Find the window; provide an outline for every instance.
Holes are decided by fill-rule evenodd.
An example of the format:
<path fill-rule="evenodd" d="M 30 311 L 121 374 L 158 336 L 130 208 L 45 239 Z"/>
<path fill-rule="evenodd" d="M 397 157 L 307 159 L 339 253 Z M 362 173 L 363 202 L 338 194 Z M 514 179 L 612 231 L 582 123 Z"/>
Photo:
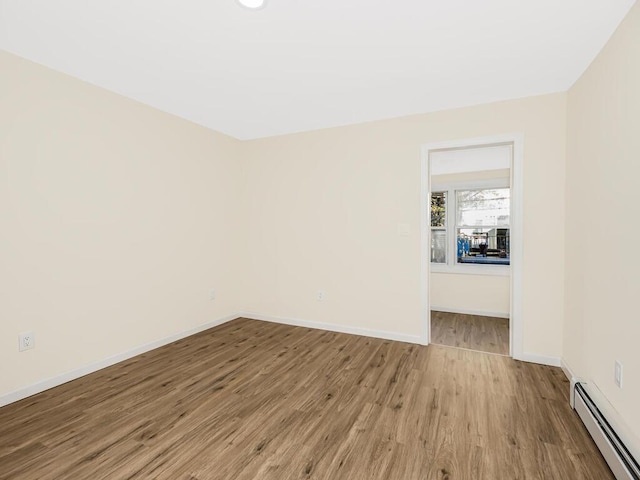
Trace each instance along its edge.
<path fill-rule="evenodd" d="M 446 202 L 447 192 L 434 192 L 431 196 L 431 263 L 447 264 L 447 260 L 446 256 L 447 250 L 446 213 Z"/>
<path fill-rule="evenodd" d="M 510 238 L 509 231 L 510 209 L 510 188 L 495 189 L 461 190 L 456 191 L 456 224 L 455 229 L 457 242 L 456 249 L 457 263 L 510 265 Z"/>
<path fill-rule="evenodd" d="M 453 267 L 457 265 L 510 265 L 510 188 L 502 186 L 498 187 L 482 188 L 466 185 L 457 187 L 454 185 L 432 191 L 430 203 L 431 263 L 445 267 Z"/>

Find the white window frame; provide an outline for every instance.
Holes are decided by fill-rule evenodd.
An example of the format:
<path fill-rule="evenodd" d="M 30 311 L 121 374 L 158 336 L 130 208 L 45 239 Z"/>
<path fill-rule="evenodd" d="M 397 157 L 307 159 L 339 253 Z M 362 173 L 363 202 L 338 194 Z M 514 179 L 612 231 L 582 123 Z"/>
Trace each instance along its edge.
<path fill-rule="evenodd" d="M 429 195 L 429 203 L 433 192 L 446 192 L 445 227 L 447 239 L 446 258 L 446 263 L 430 263 L 432 273 L 444 273 L 478 275 L 510 276 L 511 265 L 462 264 L 457 262 L 455 252 L 457 252 L 456 243 L 456 221 L 457 201 L 456 190 L 477 190 L 499 188 L 511 188 L 509 179 L 490 179 L 466 182 L 444 183 L 432 183 Z M 430 217 L 428 223 L 430 230 L 431 228 Z M 429 205 L 429 216 L 431 210 Z M 438 229 L 442 227 L 432 227 Z M 511 229 L 511 223 L 508 228 Z"/>

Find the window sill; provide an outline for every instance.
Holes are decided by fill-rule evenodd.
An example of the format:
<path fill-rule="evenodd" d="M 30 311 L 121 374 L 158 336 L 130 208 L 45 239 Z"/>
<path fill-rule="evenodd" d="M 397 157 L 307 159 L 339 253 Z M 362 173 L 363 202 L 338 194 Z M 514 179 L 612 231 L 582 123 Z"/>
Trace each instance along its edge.
<path fill-rule="evenodd" d="M 453 265 L 437 264 L 431 263 L 430 266 L 431 273 L 462 274 L 466 275 L 503 276 L 509 276 L 511 271 L 510 265 L 497 265 L 475 264 L 457 264 Z"/>

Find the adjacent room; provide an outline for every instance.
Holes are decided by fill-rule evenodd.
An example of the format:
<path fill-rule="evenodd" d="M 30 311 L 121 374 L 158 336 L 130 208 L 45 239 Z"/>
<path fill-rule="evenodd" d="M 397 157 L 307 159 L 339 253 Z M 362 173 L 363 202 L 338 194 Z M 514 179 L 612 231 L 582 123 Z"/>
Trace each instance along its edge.
<path fill-rule="evenodd" d="M 511 182 L 514 145 L 509 143 L 468 147 L 428 150 L 430 197 L 430 259 L 429 294 L 431 343 L 504 355 L 510 354 L 511 269 Z"/>
<path fill-rule="evenodd" d="M 635 219 L 640 201 L 640 4 L 633 0 L 487 1 L 190 0 L 179 2 L 0 0 L 0 479 L 275 479 L 377 480 L 640 479 L 640 360 L 635 298 L 640 290 L 640 263 L 631 246 L 640 233 Z"/>

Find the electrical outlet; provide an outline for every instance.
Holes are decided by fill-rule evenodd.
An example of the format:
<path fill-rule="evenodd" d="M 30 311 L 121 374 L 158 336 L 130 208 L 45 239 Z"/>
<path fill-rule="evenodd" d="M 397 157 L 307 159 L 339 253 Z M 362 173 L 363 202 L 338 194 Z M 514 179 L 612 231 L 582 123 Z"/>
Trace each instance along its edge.
<path fill-rule="evenodd" d="M 323 301 L 325 297 L 325 292 L 323 291 L 318 291 L 317 294 L 317 301 Z"/>
<path fill-rule="evenodd" d="M 210 300 L 215 300 L 216 298 L 216 293 L 215 289 L 211 289 L 213 290 L 210 290 L 210 296 L 209 294 Z"/>
<path fill-rule="evenodd" d="M 614 380 L 616 385 L 620 388 L 622 388 L 623 380 L 623 366 L 621 362 L 619 361 L 615 361 L 614 376 Z"/>
<path fill-rule="evenodd" d="M 19 335 L 19 351 L 23 351 L 35 348 L 35 332 L 26 332 Z"/>

